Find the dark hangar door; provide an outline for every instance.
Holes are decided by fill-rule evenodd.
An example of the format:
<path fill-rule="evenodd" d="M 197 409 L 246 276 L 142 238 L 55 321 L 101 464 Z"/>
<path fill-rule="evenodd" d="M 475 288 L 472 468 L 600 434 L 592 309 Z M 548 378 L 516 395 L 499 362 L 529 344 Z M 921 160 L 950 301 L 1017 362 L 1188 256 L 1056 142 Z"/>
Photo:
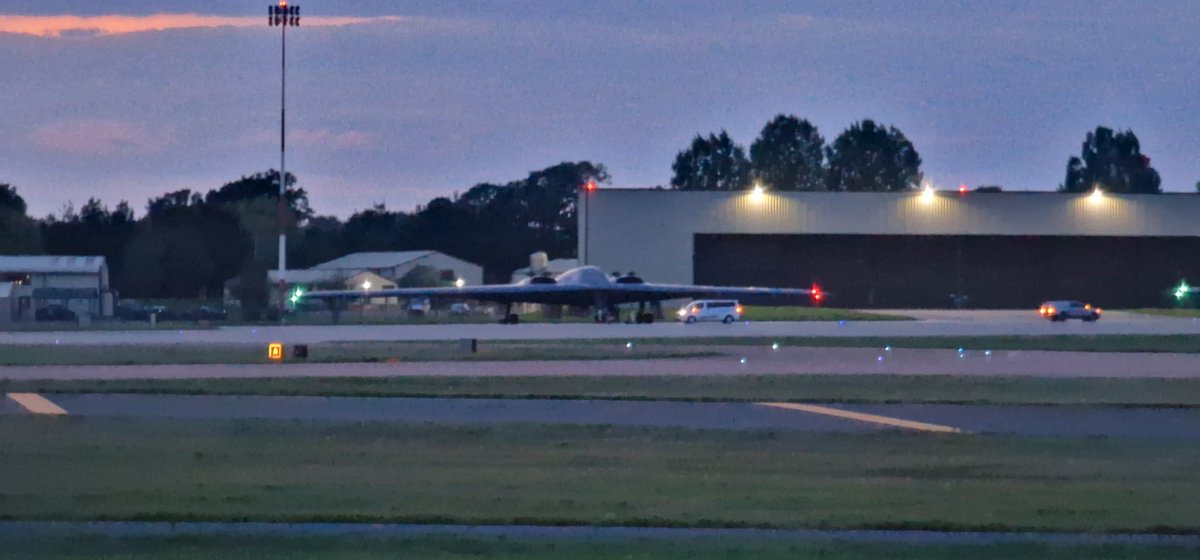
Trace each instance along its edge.
<path fill-rule="evenodd" d="M 696 234 L 694 240 L 693 273 L 697 284 L 807 288 L 815 282 L 834 296 L 829 305 L 844 307 L 949 308 L 952 294 L 967 294 L 967 306 L 979 308 L 1033 308 L 1046 299 L 1083 299 L 1108 308 L 1156 307 L 1170 304 L 1169 290 L 1183 278 L 1200 284 L 1200 237 L 1021 236 L 999 236 Z"/>

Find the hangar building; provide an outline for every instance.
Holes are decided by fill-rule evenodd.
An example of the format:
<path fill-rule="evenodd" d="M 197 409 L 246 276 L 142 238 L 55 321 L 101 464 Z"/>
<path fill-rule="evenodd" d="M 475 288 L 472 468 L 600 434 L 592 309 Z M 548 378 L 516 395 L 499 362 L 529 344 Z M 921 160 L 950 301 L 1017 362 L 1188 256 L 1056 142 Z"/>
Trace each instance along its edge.
<path fill-rule="evenodd" d="M 109 317 L 113 315 L 115 295 L 109 285 L 109 270 L 104 256 L 26 256 L 0 256 L 0 284 L 7 284 L 6 288 L 0 289 L 0 321 L 33 320 L 38 309 L 54 304 L 61 305 L 80 316 Z"/>
<path fill-rule="evenodd" d="M 634 271 L 647 282 L 807 288 L 815 282 L 832 295 L 831 306 L 920 308 L 949 307 L 955 296 L 966 295 L 965 306 L 983 308 L 1030 308 L 1047 299 L 1080 299 L 1113 308 L 1164 306 L 1172 287 L 1183 279 L 1200 284 L 1200 194 L 1125 195 L 1040 192 L 966 193 L 941 191 L 888 193 L 674 191 L 664 190 L 609 189 L 580 193 L 579 252 L 582 262 L 613 271 Z"/>

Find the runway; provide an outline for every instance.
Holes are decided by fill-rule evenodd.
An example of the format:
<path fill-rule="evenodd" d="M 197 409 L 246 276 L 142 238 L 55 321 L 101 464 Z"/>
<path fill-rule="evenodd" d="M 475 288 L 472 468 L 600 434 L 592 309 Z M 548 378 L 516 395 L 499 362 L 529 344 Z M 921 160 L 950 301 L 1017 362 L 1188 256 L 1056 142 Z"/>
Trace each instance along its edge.
<path fill-rule="evenodd" d="M 921 349 L 845 348 L 746 346 L 692 346 L 687 349 L 717 351 L 723 355 L 702 358 L 636 359 L 638 348 L 630 350 L 620 341 L 611 343 L 614 357 L 628 359 L 542 361 L 446 361 L 379 363 L 306 363 L 227 365 L 85 366 L 0 366 L 0 379 L 27 380 L 238 378 L 287 377 L 490 376 L 631 376 L 654 375 L 721 375 L 866 374 L 1136 378 L 1141 377 L 1200 378 L 1200 354 L 1013 351 L 992 351 L 980 348 L 965 348 L 961 353 L 956 350 Z M 319 351 L 313 350 L 312 359 L 320 359 Z"/>
<path fill-rule="evenodd" d="M 1200 440 L 1200 410 L 1182 409 L 1063 406 L 921 405 L 897 404 L 811 406 L 814 411 L 788 409 L 771 403 L 520 399 L 306 397 L 86 394 L 45 396 L 72 416 L 101 417 L 199 419 L 272 419 L 353 422 L 391 422 L 457 424 L 529 423 L 631 426 L 691 429 L 751 430 L 791 430 L 811 432 L 866 432 L 894 429 L 913 431 L 1069 437 L 1122 437 L 1148 439 Z M 0 414 L 26 414 L 8 409 Z"/>
<path fill-rule="evenodd" d="M 544 323 L 511 325 L 484 324 L 384 325 L 354 325 L 225 327 L 201 330 L 68 331 L 54 332 L 0 332 L 0 344 L 83 344 L 94 345 L 191 343 L 262 344 L 274 341 L 308 344 L 343 341 L 430 341 L 472 338 L 482 340 L 539 340 L 639 338 L 740 337 L 982 336 L 999 335 L 1128 334 L 1200 334 L 1200 320 L 1111 312 L 1095 324 L 1076 321 L 1052 323 L 1029 311 L 926 311 L 899 310 L 891 312 L 917 317 L 915 321 L 740 322 L 729 325 L 714 323 L 688 325 L 672 322 L 645 324 Z"/>

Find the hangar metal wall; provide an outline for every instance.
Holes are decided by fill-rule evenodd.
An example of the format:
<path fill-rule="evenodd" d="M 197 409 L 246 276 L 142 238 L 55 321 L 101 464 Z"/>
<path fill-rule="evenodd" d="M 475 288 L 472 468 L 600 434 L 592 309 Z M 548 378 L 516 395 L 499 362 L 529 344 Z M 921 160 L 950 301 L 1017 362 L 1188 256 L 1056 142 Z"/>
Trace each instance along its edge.
<path fill-rule="evenodd" d="M 694 271 L 697 283 L 724 285 L 763 284 L 788 287 L 808 287 L 815 281 L 831 292 L 830 305 L 849 307 L 923 308 L 951 306 L 952 295 L 965 295 L 968 307 L 997 308 L 1032 308 L 1042 301 L 1060 299 L 1082 299 L 1104 307 L 1121 308 L 1154 307 L 1171 302 L 1171 288 L 1182 278 L 1197 278 L 1200 270 L 1200 237 L 923 235 L 769 234 L 696 234 Z M 733 268 L 722 264 L 736 258 L 744 265 Z"/>
<path fill-rule="evenodd" d="M 648 281 L 692 283 L 696 234 L 752 234 L 961 235 L 1165 237 L 1200 237 L 1200 195 L 1184 194 L 1094 196 L 1045 192 L 972 193 L 940 192 L 931 197 L 918 193 L 874 193 L 768 192 L 758 195 L 748 192 L 686 192 L 663 190 L 605 189 L 580 193 L 579 254 L 581 261 L 614 271 L 635 271 Z M 1191 253 L 1179 255 L 1180 260 L 1200 258 Z M 738 260 L 739 255 L 723 255 L 722 259 Z"/>

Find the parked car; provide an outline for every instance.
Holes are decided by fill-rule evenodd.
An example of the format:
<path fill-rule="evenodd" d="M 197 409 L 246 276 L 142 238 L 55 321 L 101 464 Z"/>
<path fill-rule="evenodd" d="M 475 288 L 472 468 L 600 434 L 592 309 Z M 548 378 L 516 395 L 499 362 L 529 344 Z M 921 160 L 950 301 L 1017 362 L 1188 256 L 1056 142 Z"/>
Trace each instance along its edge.
<path fill-rule="evenodd" d="M 410 316 L 424 316 L 429 314 L 432 308 L 430 300 L 426 298 L 414 298 L 409 300 L 407 311 Z"/>
<path fill-rule="evenodd" d="M 737 300 L 696 300 L 681 307 L 677 313 L 677 319 L 689 324 L 701 321 L 719 321 L 728 324 L 741 319 L 744 309 Z"/>
<path fill-rule="evenodd" d="M 450 315 L 459 316 L 468 315 L 471 311 L 470 306 L 466 303 L 454 303 L 450 305 L 449 310 Z"/>
<path fill-rule="evenodd" d="M 1052 321 L 1065 321 L 1069 319 L 1079 319 L 1089 322 L 1098 320 L 1102 313 L 1102 309 L 1080 301 L 1068 300 L 1056 300 L 1043 302 L 1039 309 L 1039 314 L 1043 317 Z"/>
<path fill-rule="evenodd" d="M 227 311 L 221 308 L 213 306 L 202 306 L 188 313 L 188 319 L 198 321 L 222 321 L 227 319 Z"/>
<path fill-rule="evenodd" d="M 114 312 L 116 318 L 127 321 L 148 321 L 150 313 L 147 307 L 136 302 L 132 301 L 122 301 L 116 308 Z"/>
<path fill-rule="evenodd" d="M 50 304 L 35 311 L 35 319 L 38 321 L 75 321 L 77 317 L 76 313 L 59 304 Z"/>

